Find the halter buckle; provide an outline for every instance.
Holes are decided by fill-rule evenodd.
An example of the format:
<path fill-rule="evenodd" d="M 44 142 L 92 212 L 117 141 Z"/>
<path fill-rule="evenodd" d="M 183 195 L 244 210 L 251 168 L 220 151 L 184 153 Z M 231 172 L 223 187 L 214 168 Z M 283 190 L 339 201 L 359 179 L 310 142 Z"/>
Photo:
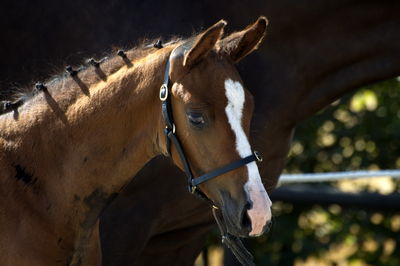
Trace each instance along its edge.
<path fill-rule="evenodd" d="M 161 101 L 165 101 L 168 97 L 168 88 L 166 84 L 162 84 L 160 88 L 159 97 Z"/>
<path fill-rule="evenodd" d="M 262 156 L 258 151 L 254 151 L 254 155 L 256 158 L 258 162 L 262 162 L 263 161 L 263 157 Z"/>
<path fill-rule="evenodd" d="M 193 195 L 196 191 L 197 187 L 195 186 L 191 186 L 190 189 L 190 191 Z"/>
<path fill-rule="evenodd" d="M 176 130 L 175 124 L 173 122 L 172 127 L 171 129 L 168 125 L 166 126 L 165 127 L 165 134 L 168 135 L 168 133 L 172 131 L 173 134 L 175 134 Z"/>

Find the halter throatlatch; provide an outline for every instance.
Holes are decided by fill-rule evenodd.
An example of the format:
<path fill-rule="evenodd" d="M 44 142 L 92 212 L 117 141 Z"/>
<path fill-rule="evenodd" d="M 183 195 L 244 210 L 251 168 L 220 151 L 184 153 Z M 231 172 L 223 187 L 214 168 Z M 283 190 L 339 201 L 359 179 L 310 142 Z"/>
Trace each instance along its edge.
<path fill-rule="evenodd" d="M 169 76 L 170 66 L 170 57 L 167 61 L 163 83 L 160 88 L 159 97 L 162 103 L 162 114 L 164 119 L 165 125 L 164 133 L 166 137 L 166 150 L 171 157 L 171 141 L 174 144 L 181 161 L 182 162 L 187 179 L 188 189 L 190 193 L 198 195 L 204 199 L 213 206 L 213 211 L 214 217 L 222 234 L 222 242 L 230 248 L 238 260 L 244 265 L 255 265 L 253 261 L 253 257 L 249 251 L 244 246 L 239 238 L 229 233 L 228 232 L 226 226 L 224 225 L 222 216 L 218 215 L 218 209 L 208 197 L 203 192 L 198 189 L 198 185 L 203 183 L 213 178 L 243 166 L 251 162 L 256 161 L 262 162 L 262 158 L 258 152 L 254 151 L 253 154 L 222 167 L 195 178 L 191 170 L 189 162 L 185 154 L 182 146 L 176 134 L 176 127 L 174 123 L 171 105 L 170 80 Z"/>

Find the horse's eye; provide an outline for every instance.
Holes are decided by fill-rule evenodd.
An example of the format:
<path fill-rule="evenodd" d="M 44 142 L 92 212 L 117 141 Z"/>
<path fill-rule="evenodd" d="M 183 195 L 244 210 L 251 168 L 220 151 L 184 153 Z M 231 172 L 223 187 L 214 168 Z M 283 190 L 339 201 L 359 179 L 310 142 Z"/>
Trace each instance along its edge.
<path fill-rule="evenodd" d="M 202 114 L 200 113 L 188 113 L 188 118 L 191 124 L 196 127 L 200 128 L 204 126 L 205 122 L 205 120 Z"/>

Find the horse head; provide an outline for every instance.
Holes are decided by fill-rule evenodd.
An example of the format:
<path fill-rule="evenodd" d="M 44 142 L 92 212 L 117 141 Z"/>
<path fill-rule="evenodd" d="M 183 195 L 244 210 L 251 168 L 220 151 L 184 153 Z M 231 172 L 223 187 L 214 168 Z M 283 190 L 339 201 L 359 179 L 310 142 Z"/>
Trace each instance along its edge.
<path fill-rule="evenodd" d="M 232 163 L 239 162 L 238 166 L 198 185 L 199 190 L 221 210 L 229 232 L 235 235 L 244 237 L 261 235 L 271 220 L 271 201 L 261 181 L 260 175 L 255 161 L 242 163 L 245 158 L 250 158 L 253 153 L 249 140 L 250 126 L 254 102 L 250 91 L 244 88 L 243 83 L 234 65 L 258 47 L 264 38 L 267 22 L 264 17 L 260 17 L 256 22 L 243 30 L 222 38 L 223 32 L 226 22 L 220 21 L 200 34 L 178 44 L 171 53 L 167 70 L 170 87 L 171 99 L 170 107 L 174 122 L 174 133 L 179 138 L 181 145 L 194 176 L 199 176 Z M 184 171 L 186 167 L 181 158 L 182 151 L 173 144 L 169 149 L 168 140 L 160 144 L 163 154 L 171 153 L 172 161 Z M 162 134 L 164 125 L 160 125 L 160 134 Z"/>

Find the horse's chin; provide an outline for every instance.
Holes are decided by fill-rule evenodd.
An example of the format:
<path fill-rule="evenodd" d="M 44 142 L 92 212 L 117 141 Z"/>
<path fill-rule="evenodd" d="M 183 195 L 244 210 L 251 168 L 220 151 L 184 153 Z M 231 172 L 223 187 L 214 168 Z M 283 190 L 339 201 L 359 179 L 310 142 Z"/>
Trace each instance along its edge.
<path fill-rule="evenodd" d="M 228 232 L 229 233 L 233 235 L 238 237 L 245 238 L 252 237 L 251 235 L 250 237 L 251 227 L 251 222 L 246 210 L 244 209 L 240 215 L 234 215 L 229 211 L 228 211 L 224 209 L 222 211 L 223 216 Z"/>

